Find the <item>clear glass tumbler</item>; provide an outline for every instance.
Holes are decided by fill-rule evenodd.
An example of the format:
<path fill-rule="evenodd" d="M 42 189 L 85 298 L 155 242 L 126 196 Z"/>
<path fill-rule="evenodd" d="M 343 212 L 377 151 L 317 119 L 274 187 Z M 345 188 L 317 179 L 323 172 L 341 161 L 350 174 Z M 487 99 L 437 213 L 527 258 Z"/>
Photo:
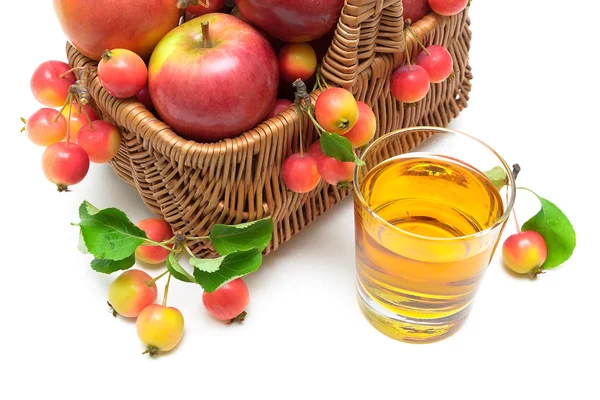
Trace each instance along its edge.
<path fill-rule="evenodd" d="M 407 342 L 426 343 L 443 339 L 457 331 L 466 318 L 480 282 L 492 258 L 515 200 L 516 189 L 510 167 L 493 149 L 470 135 L 442 128 L 416 127 L 392 132 L 378 139 L 365 150 L 361 157 L 366 165 L 355 168 L 355 215 L 358 300 L 362 312 L 373 326 L 390 337 Z M 501 176 L 506 175 L 505 185 L 499 190 L 486 173 L 492 170 Z"/>

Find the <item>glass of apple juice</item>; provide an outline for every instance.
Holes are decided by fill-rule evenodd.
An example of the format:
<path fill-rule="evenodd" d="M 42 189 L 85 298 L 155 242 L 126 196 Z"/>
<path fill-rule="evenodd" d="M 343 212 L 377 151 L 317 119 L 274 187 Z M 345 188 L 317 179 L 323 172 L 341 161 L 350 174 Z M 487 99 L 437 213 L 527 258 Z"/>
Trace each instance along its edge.
<path fill-rule="evenodd" d="M 375 141 L 360 155 L 365 165 L 356 167 L 354 180 L 358 303 L 366 318 L 376 329 L 397 340 L 415 343 L 426 343 L 441 340 L 455 333 L 465 321 L 480 282 L 492 258 L 515 200 L 516 189 L 510 167 L 493 149 L 472 136 L 444 128 L 416 127 L 392 132 Z M 502 180 L 506 176 L 504 185 L 499 191 L 488 171 L 493 171 Z M 408 147 L 415 148 L 407 154 L 401 150 Z"/>

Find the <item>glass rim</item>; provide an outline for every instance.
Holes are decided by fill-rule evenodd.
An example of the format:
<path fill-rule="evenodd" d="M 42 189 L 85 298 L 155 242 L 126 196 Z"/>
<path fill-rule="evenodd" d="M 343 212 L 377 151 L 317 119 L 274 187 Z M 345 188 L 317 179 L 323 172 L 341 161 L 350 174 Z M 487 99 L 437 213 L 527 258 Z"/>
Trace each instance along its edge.
<path fill-rule="evenodd" d="M 472 240 L 488 234 L 507 221 L 510 216 L 516 200 L 516 183 L 510 167 L 504 159 L 491 147 L 479 139 L 473 136 L 463 132 L 447 128 L 422 126 L 418 126 L 391 131 L 372 142 L 362 153 L 360 159 L 364 161 L 365 156 L 380 143 L 390 139 L 391 137 L 413 131 L 421 131 L 425 130 L 439 133 L 456 134 L 479 143 L 489 150 L 500 162 L 507 172 L 508 180 L 508 185 L 506 185 L 509 195 L 509 199 L 508 204 L 503 215 L 496 220 L 492 225 L 482 231 L 471 234 L 458 237 L 444 238 L 438 238 L 416 234 L 397 227 L 391 224 L 372 210 L 365 200 L 361 190 L 358 175 L 359 169 L 364 167 L 356 165 L 354 172 L 354 190 L 361 204 L 369 213 L 374 218 L 379 221 L 385 226 L 390 228 L 395 231 L 414 238 L 431 241 L 448 242 L 460 240 Z M 420 154 L 426 154 L 437 155 L 431 152 L 424 152 Z"/>

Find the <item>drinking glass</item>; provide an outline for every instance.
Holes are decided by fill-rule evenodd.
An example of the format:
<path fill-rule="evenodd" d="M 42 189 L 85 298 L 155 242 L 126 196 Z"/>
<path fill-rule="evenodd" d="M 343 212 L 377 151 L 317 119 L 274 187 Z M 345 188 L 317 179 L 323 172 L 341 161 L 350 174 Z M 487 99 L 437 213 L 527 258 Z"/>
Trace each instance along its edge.
<path fill-rule="evenodd" d="M 372 143 L 360 157 L 366 164 L 355 169 L 355 216 L 358 301 L 363 314 L 375 328 L 392 338 L 408 342 L 425 343 L 444 339 L 457 331 L 466 319 L 478 287 L 493 256 L 515 200 L 516 190 L 511 168 L 494 150 L 476 138 L 461 132 L 435 127 L 415 127 L 389 133 Z M 488 176 L 489 172 L 506 177 L 503 187 L 498 189 Z"/>

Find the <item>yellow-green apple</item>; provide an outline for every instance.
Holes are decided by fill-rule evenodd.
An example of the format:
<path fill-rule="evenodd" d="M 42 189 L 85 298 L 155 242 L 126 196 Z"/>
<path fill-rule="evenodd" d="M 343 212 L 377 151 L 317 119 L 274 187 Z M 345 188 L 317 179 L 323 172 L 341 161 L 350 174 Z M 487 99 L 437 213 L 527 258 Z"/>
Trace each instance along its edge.
<path fill-rule="evenodd" d="M 345 0 L 236 0 L 236 5 L 243 16 L 256 26 L 270 35 L 286 42 L 307 42 L 323 36 L 329 32 L 336 24 L 339 18 Z"/>
<path fill-rule="evenodd" d="M 65 34 L 69 40 L 81 53 L 95 60 L 99 60 L 106 49 L 124 48 L 133 51 L 143 58 L 148 59 L 157 43 L 166 34 L 178 24 L 180 17 L 180 13 L 175 0 L 156 0 L 150 1 L 128 0 L 53 0 L 54 8 L 59 21 Z"/>
<path fill-rule="evenodd" d="M 155 109 L 162 119 L 183 137 L 202 142 L 212 142 L 235 136 L 257 125 L 268 115 L 276 100 L 279 78 L 277 58 L 274 51 L 264 36 L 248 24 L 230 15 L 222 13 L 211 13 L 196 18 L 172 30 L 158 45 L 151 58 L 149 66 L 149 90 Z"/>

